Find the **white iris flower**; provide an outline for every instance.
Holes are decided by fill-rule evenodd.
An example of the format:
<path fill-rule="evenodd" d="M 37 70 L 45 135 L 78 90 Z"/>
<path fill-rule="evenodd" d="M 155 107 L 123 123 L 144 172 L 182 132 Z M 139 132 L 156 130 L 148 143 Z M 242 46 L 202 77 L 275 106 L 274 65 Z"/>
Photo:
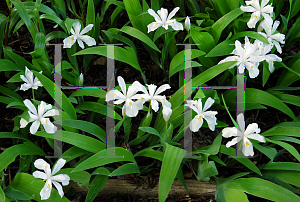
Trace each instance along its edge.
<path fill-rule="evenodd" d="M 65 186 L 69 184 L 70 178 L 69 176 L 65 174 L 61 174 L 54 176 L 65 164 L 67 160 L 61 159 L 59 159 L 53 169 L 51 174 L 51 172 L 50 165 L 45 161 L 42 159 L 37 159 L 34 163 L 35 167 L 41 170 L 44 170 L 44 172 L 39 171 L 35 171 L 32 175 L 36 178 L 40 178 L 46 181 L 46 182 L 43 188 L 40 193 L 41 199 L 42 200 L 46 200 L 50 197 L 52 186 L 52 182 L 57 189 L 60 196 L 63 197 L 64 193 L 62 187 L 58 182 L 61 182 L 63 186 Z"/>
<path fill-rule="evenodd" d="M 266 142 L 264 137 L 259 134 L 260 132 L 260 128 L 258 128 L 258 124 L 256 123 L 249 124 L 246 130 L 245 131 L 244 116 L 243 114 L 239 114 L 237 117 L 237 121 L 240 128 L 240 130 L 239 130 L 235 127 L 228 127 L 223 129 L 222 132 L 222 136 L 226 138 L 234 136 L 237 136 L 230 141 L 226 144 L 227 148 L 231 146 L 236 144 L 242 140 L 242 153 L 246 156 L 252 156 L 254 155 L 253 146 L 249 138 L 252 139 L 257 140 L 264 143 Z"/>
<path fill-rule="evenodd" d="M 123 93 L 123 95 L 120 91 L 116 90 L 112 90 L 110 91 L 106 94 L 106 101 L 115 100 L 116 98 L 116 101 L 114 101 L 114 104 L 120 104 L 124 102 L 125 102 L 124 106 L 123 106 L 122 111 L 123 117 L 125 114 L 129 117 L 136 117 L 140 108 L 138 108 L 137 103 L 132 100 L 134 99 L 138 99 L 136 95 L 135 95 L 138 91 L 138 85 L 137 81 L 135 82 L 130 86 L 129 87 L 127 92 L 126 89 L 126 85 L 124 79 L 120 76 L 118 76 L 117 79 Z"/>
<path fill-rule="evenodd" d="M 268 54 L 271 50 L 273 47 L 273 45 L 268 44 L 264 44 L 264 43 L 258 40 L 257 39 L 254 43 L 258 49 L 254 54 L 254 55 L 263 56 L 268 63 L 269 65 L 269 69 L 271 73 L 275 70 L 274 66 L 274 62 L 281 62 L 282 60 L 281 58 L 274 54 Z"/>
<path fill-rule="evenodd" d="M 57 115 L 59 115 L 59 111 L 54 109 L 52 109 L 52 105 L 50 104 L 46 104 L 45 102 L 41 101 L 40 105 L 38 107 L 38 112 L 35 107 L 30 100 L 27 99 L 22 102 L 26 105 L 25 106 L 30 110 L 28 112 L 30 116 L 30 118 L 29 122 L 33 122 L 33 123 L 30 128 L 30 133 L 35 135 L 41 123 L 47 133 L 52 133 L 53 135 L 57 129 L 57 128 L 54 124 L 50 122 L 50 119 L 45 117 L 47 117 Z M 29 123 L 25 120 L 21 119 L 20 123 L 20 127 L 23 128 Z"/>
<path fill-rule="evenodd" d="M 31 71 L 25 66 L 25 77 L 24 75 L 20 75 L 20 77 L 25 83 L 21 85 L 20 90 L 21 90 L 25 91 L 29 89 L 29 88 L 36 89 L 40 86 L 41 87 L 43 86 L 40 81 L 39 81 L 37 77 L 34 78 L 33 72 Z M 43 71 L 39 72 L 41 74 L 42 72 Z"/>
<path fill-rule="evenodd" d="M 285 40 L 285 35 L 283 34 L 278 33 L 274 34 L 274 33 L 278 27 L 280 23 L 279 21 L 275 21 L 273 25 L 273 21 L 272 20 L 270 21 L 263 21 L 261 24 L 266 33 L 258 32 L 260 34 L 266 37 L 268 40 L 270 44 L 274 44 L 277 50 L 280 54 L 282 53 L 282 49 L 279 43 L 283 44 L 285 43 L 284 38 Z"/>
<path fill-rule="evenodd" d="M 70 32 L 71 30 L 72 35 L 63 40 L 64 46 L 63 48 L 71 48 L 73 44 L 77 41 L 78 41 L 79 46 L 83 49 L 84 49 L 84 45 L 83 42 L 84 42 L 89 46 L 97 45 L 95 39 L 87 35 L 82 35 L 84 34 L 91 30 L 93 26 L 93 24 L 90 24 L 87 26 L 80 32 L 81 28 L 81 24 L 79 21 L 75 21 L 72 25 L 74 29 L 71 28 Z"/>
<path fill-rule="evenodd" d="M 245 68 L 246 67 L 249 73 L 250 78 L 254 78 L 258 76 L 259 73 L 258 64 L 265 59 L 263 56 L 257 56 L 253 55 L 256 50 L 256 46 L 255 45 L 250 43 L 248 37 L 245 37 L 245 44 L 243 49 L 241 44 L 237 39 L 235 42 L 235 50 L 231 53 L 237 55 L 235 56 L 230 56 L 220 61 L 219 64 L 222 63 L 230 61 L 237 61 L 237 63 L 230 67 L 228 68 L 230 69 L 234 67 L 234 66 L 238 66 L 239 73 L 243 73 Z"/>
<path fill-rule="evenodd" d="M 156 12 L 159 14 L 157 15 L 153 9 L 148 9 L 148 13 L 154 17 L 155 18 L 155 22 L 150 23 L 147 27 L 148 27 L 148 33 L 155 30 L 161 26 L 165 28 L 167 31 L 169 24 L 175 30 L 183 30 L 183 28 L 182 24 L 176 21 L 176 19 L 171 19 L 176 13 L 179 9 L 179 7 L 175 7 L 172 12 L 168 15 L 168 11 L 169 10 L 162 8 Z"/>
<path fill-rule="evenodd" d="M 272 20 L 273 8 L 271 5 L 267 5 L 269 1 L 270 0 L 262 0 L 261 5 L 259 4 L 259 0 L 252 0 L 250 1 L 245 1 L 245 2 L 247 6 L 243 6 L 240 7 L 241 10 L 247 12 L 252 12 L 251 17 L 247 24 L 249 28 L 255 28 L 256 23 L 260 20 L 261 16 L 263 16 L 266 21 L 270 21 Z M 250 6 L 247 5 L 252 5 Z M 269 13 L 270 15 L 267 14 Z"/>
<path fill-rule="evenodd" d="M 145 94 L 137 94 L 136 96 L 138 99 L 137 103 L 139 108 L 143 108 L 143 104 L 147 101 L 150 101 L 151 108 L 156 112 L 158 111 L 159 107 L 158 101 L 164 106 L 171 108 L 171 103 L 168 101 L 167 101 L 165 96 L 159 95 L 161 93 L 165 91 L 166 90 L 171 88 L 169 84 L 165 84 L 161 86 L 156 90 L 157 86 L 153 84 L 147 85 L 149 90 L 149 94 L 146 88 L 138 82 L 138 90 L 143 92 Z"/>
<path fill-rule="evenodd" d="M 194 110 L 197 114 L 192 120 L 189 125 L 191 130 L 191 131 L 196 132 L 202 127 L 203 123 L 203 119 L 205 119 L 209 126 L 210 130 L 214 131 L 217 124 L 216 120 L 217 120 L 215 116 L 219 113 L 216 111 L 205 111 L 209 108 L 210 108 L 215 101 L 211 98 L 209 97 L 205 103 L 203 110 L 202 107 L 202 102 L 200 97 L 198 100 L 199 101 L 187 100 L 187 104 L 184 105 L 187 106 Z"/>

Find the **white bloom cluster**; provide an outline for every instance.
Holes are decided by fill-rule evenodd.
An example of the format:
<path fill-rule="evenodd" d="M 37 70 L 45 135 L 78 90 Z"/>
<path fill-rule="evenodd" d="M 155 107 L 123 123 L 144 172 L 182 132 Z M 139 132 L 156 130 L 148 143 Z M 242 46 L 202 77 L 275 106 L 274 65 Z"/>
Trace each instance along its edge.
<path fill-rule="evenodd" d="M 152 84 L 148 85 L 149 93 L 143 85 L 136 81 L 126 90 L 126 85 L 124 79 L 120 76 L 118 76 L 117 79 L 120 87 L 123 93 L 117 90 L 113 90 L 109 91 L 106 95 L 106 101 L 114 100 L 114 104 L 120 104 L 125 102 L 124 107 L 123 105 L 122 112 L 123 116 L 136 117 L 138 113 L 138 111 L 142 109 L 145 102 L 149 101 L 152 109 L 157 112 L 159 108 L 158 102 L 160 102 L 164 108 L 163 113 L 165 119 L 169 119 L 172 112 L 171 107 L 171 102 L 167 101 L 165 96 L 159 95 L 161 93 L 166 90 L 171 88 L 168 83 L 161 86 L 156 90 L 157 86 Z M 140 91 L 145 94 L 135 94 Z"/>
<path fill-rule="evenodd" d="M 242 113 L 237 116 L 237 120 L 240 130 L 235 127 L 228 127 L 223 129 L 222 132 L 222 136 L 226 138 L 234 136 L 236 137 L 231 140 L 226 145 L 227 148 L 231 146 L 236 144 L 242 140 L 242 153 L 246 156 L 252 156 L 254 155 L 253 146 L 249 138 L 252 139 L 257 140 L 264 143 L 266 142 L 264 137 L 259 134 L 260 132 L 260 128 L 258 128 L 258 124 L 256 123 L 249 124 L 246 130 L 245 131 L 244 116 Z M 238 149 L 240 149 L 239 146 Z"/>
<path fill-rule="evenodd" d="M 258 68 L 261 61 L 267 61 L 269 65 L 269 69 L 271 73 L 274 71 L 274 62 L 280 62 L 283 60 L 275 54 L 269 54 L 274 46 L 274 45 L 279 53 L 283 53 L 281 47 L 279 43 L 284 44 L 285 35 L 280 33 L 275 33 L 280 23 L 278 20 L 273 23 L 272 17 L 273 13 L 273 7 L 267 4 L 270 0 L 262 0 L 261 5 L 260 5 L 258 0 L 254 0 L 250 1 L 246 1 L 246 5 L 253 5 L 251 6 L 241 6 L 241 10 L 248 12 L 252 12 L 251 18 L 247 24 L 249 28 L 254 28 L 256 24 L 260 19 L 263 15 L 264 19 L 258 27 L 258 33 L 265 37 L 268 40 L 269 44 L 266 44 L 256 39 L 253 44 L 250 43 L 248 37 L 245 37 L 245 43 L 243 49 L 241 44 L 237 39 L 235 42 L 235 50 L 231 53 L 236 56 L 230 56 L 220 61 L 219 64 L 224 62 L 231 61 L 237 61 L 237 63 L 228 69 L 238 65 L 239 73 L 243 73 L 245 68 L 248 70 L 250 78 L 256 78 L 259 74 L 259 70 Z M 264 29 L 265 33 L 261 32 Z"/>
<path fill-rule="evenodd" d="M 47 162 L 42 159 L 38 159 L 34 162 L 34 166 L 38 169 L 42 170 L 45 172 L 37 171 L 33 173 L 33 177 L 42 179 L 46 182 L 44 186 L 40 192 L 41 200 L 46 200 L 50 197 L 52 188 L 52 182 L 57 189 L 60 196 L 63 197 L 64 193 L 62 187 L 58 182 L 61 182 L 63 186 L 65 186 L 69 184 L 70 178 L 69 176 L 65 174 L 61 174 L 54 176 L 65 164 L 66 162 L 67 161 L 61 158 L 57 162 L 52 171 L 51 173 L 51 169 L 50 166 Z"/>

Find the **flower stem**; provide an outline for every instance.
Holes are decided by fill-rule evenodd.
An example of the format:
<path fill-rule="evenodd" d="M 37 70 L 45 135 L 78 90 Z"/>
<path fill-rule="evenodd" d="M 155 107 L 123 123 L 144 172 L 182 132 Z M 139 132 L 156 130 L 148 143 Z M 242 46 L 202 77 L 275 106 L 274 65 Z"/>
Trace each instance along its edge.
<path fill-rule="evenodd" d="M 34 101 L 35 100 L 34 91 L 33 87 L 32 89 L 32 93 Z"/>

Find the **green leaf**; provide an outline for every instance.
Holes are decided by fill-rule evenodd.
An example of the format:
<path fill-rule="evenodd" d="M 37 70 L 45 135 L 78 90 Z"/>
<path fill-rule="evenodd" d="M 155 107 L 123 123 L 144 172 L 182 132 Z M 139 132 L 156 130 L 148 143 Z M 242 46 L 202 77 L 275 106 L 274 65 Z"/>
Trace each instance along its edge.
<path fill-rule="evenodd" d="M 194 78 L 193 77 L 192 84 L 193 82 L 193 87 L 197 87 L 202 85 L 213 78 L 214 78 L 221 73 L 226 70 L 231 66 L 237 62 L 226 62 L 224 63 L 213 66 Z M 184 108 L 182 107 L 181 106 L 184 101 L 184 86 L 178 90 L 174 93 L 169 101 L 170 102 L 172 103 L 172 107 L 173 111 L 169 121 L 171 123 L 174 125 L 172 122 L 178 116 L 176 115 L 181 114 L 184 112 Z M 163 120 L 162 113 L 159 113 L 159 114 L 156 119 L 155 126 L 154 126 L 156 130 L 160 131 L 165 125 L 164 121 Z M 189 83 L 185 84 L 191 86 L 191 84 Z"/>
<path fill-rule="evenodd" d="M 266 141 L 267 141 L 278 145 L 282 147 L 292 154 L 299 162 L 300 160 L 300 156 L 297 150 L 291 145 L 287 143 L 279 141 L 273 140 L 266 138 L 265 137 Z"/>
<path fill-rule="evenodd" d="M 62 120 L 62 121 L 61 125 L 64 126 L 70 127 L 85 131 L 86 132 L 92 134 L 104 142 L 106 142 L 106 134 L 104 130 L 102 128 L 95 124 L 87 121 L 79 120 Z"/>
<path fill-rule="evenodd" d="M 258 89 L 250 88 L 246 88 L 245 91 L 245 105 L 247 105 L 247 103 L 254 103 L 266 105 L 274 108 L 279 110 L 283 112 L 295 120 L 296 118 L 294 114 L 291 109 L 280 100 L 274 96 L 267 92 Z M 225 95 L 224 97 L 228 105 L 232 110 L 236 108 L 236 97 L 235 99 L 236 94 L 236 90 L 230 90 L 230 92 L 226 94 Z"/>
<path fill-rule="evenodd" d="M 124 62 L 132 66 L 136 69 L 142 72 L 141 67 L 140 67 L 136 57 L 130 53 L 130 52 L 123 48 L 115 46 L 114 49 L 114 58 L 110 58 L 123 62 Z M 85 49 L 74 54 L 75 56 L 78 55 L 94 54 L 103 56 L 108 57 L 107 53 L 107 49 L 109 49 L 105 46 L 97 46 L 99 47 L 94 47 Z"/>
<path fill-rule="evenodd" d="M 0 160 L 1 158 L 0 165 L 0 170 L 1 170 L 5 169 L 8 165 L 12 163 L 18 155 L 45 155 L 45 153 L 37 146 L 31 142 L 27 142 L 29 141 L 26 142 L 22 144 L 18 144 L 10 147 L 3 151 L 0 155 Z"/>
<path fill-rule="evenodd" d="M 300 137 L 300 132 L 299 123 L 296 123 L 298 127 L 294 126 L 296 127 L 284 127 L 280 126 L 280 128 L 276 128 L 278 127 L 269 130 L 261 134 L 263 136 L 291 136 Z"/>
<path fill-rule="evenodd" d="M 234 40 L 226 40 L 220 43 L 211 50 L 206 56 L 207 57 L 211 57 L 222 56 L 231 54 L 234 49 L 235 49 Z"/>
<path fill-rule="evenodd" d="M 56 175 L 61 174 L 67 174 L 70 178 L 72 180 L 81 184 L 85 187 L 88 187 L 90 180 L 91 174 L 85 171 L 73 172 L 72 173 L 73 168 L 66 168 L 59 170 Z"/>
<path fill-rule="evenodd" d="M 23 102 L 23 100 L 21 96 L 13 91 L 0 85 L 0 92 L 19 101 L 22 102 Z"/>
<path fill-rule="evenodd" d="M 139 167 L 138 166 L 136 162 L 132 163 L 127 163 L 119 167 L 112 172 L 111 173 L 109 176 L 111 177 L 114 176 L 124 175 L 134 173 L 140 173 Z"/>
<path fill-rule="evenodd" d="M 242 38 L 242 37 L 244 38 L 246 36 L 251 38 L 256 39 L 263 42 L 264 43 L 269 44 L 268 40 L 262 35 L 256 32 L 252 31 L 242 31 L 244 32 L 240 32 L 233 35 L 230 40 L 237 40 L 238 38 Z"/>
<path fill-rule="evenodd" d="M 62 137 L 57 137 L 58 135 L 57 136 L 58 130 L 56 133 L 54 134 L 49 134 L 44 131 L 39 131 L 34 135 L 38 136 L 52 139 L 61 138 L 61 141 L 64 142 L 71 144 L 77 147 L 91 152 L 96 153 L 106 148 L 106 145 L 103 143 L 102 142 L 90 137 L 76 133 L 67 131 L 59 131 L 62 135 L 60 136 Z"/>
<path fill-rule="evenodd" d="M 50 20 L 56 23 L 66 32 L 67 32 L 67 29 L 64 22 L 56 15 L 52 14 L 44 14 L 40 16 L 40 19 L 45 19 Z M 55 31 L 53 32 L 57 32 L 59 31 Z M 47 37 L 49 35 L 48 33 Z"/>
<path fill-rule="evenodd" d="M 206 52 L 204 53 L 208 53 L 215 45 L 216 44 L 213 37 L 210 33 L 206 32 L 200 32 L 195 29 L 192 26 L 190 30 L 193 41 L 197 44 L 200 50 Z"/>
<path fill-rule="evenodd" d="M 295 82 L 295 81 L 299 80 L 299 75 L 295 74 L 295 73 L 290 71 L 286 71 L 286 73 L 281 74 L 281 75 L 279 79 L 277 84 L 275 85 L 284 86 L 288 86 Z M 292 66 L 290 69 L 294 71 L 299 74 L 300 74 L 300 59 L 298 59 Z"/>
<path fill-rule="evenodd" d="M 232 21 L 244 12 L 240 8 L 236 8 L 236 9 L 228 13 L 222 17 L 216 22 L 214 23 L 209 31 L 209 32 L 215 40 L 215 43 L 218 43 L 220 37 L 222 32 L 231 21 Z"/>
<path fill-rule="evenodd" d="M 18 11 L 19 14 L 22 20 L 23 20 L 32 36 L 33 39 L 35 39 L 35 36 L 37 32 L 37 28 L 35 26 L 32 22 L 30 18 L 29 14 L 26 9 L 23 3 L 19 0 L 11 0 L 11 1 L 14 5 Z"/>
<path fill-rule="evenodd" d="M 105 91 L 102 89 L 88 89 L 84 88 L 86 89 L 79 89 L 77 90 L 68 97 L 83 96 L 91 96 L 101 98 L 105 98 L 106 96 L 106 91 Z"/>
<path fill-rule="evenodd" d="M 145 149 L 144 149 L 136 153 L 135 156 L 143 156 L 153 158 L 158 160 L 163 161 L 163 159 L 164 153 L 160 151 L 154 150 L 151 148 L 147 148 Z"/>
<path fill-rule="evenodd" d="M 236 149 L 230 147 L 230 148 L 225 147 L 227 146 L 221 145 L 220 150 L 220 152 L 228 155 L 231 156 L 238 161 L 254 172 L 260 175 L 262 175 L 260 171 L 255 165 L 255 164 L 246 157 L 242 158 L 238 158 L 234 157 L 236 156 Z"/>
<path fill-rule="evenodd" d="M 53 31 L 51 32 L 45 36 L 45 41 L 46 43 L 54 39 L 62 38 L 63 39 L 68 37 L 69 35 L 67 33 L 60 31 Z"/>
<path fill-rule="evenodd" d="M 271 147 L 263 146 L 259 144 L 254 141 L 252 141 L 253 146 L 264 154 L 269 158 L 272 160 L 274 159 L 277 153 L 277 150 L 275 148 Z"/>
<path fill-rule="evenodd" d="M 114 148 L 104 149 L 95 154 L 79 164 L 74 168 L 72 172 L 77 172 L 82 170 L 86 170 L 92 168 L 97 167 L 111 163 L 125 161 L 135 162 L 135 160 L 131 152 L 126 150 L 126 149 L 119 147 L 112 147 Z M 113 153 L 113 151 L 115 156 L 111 156 L 110 158 L 100 158 L 110 153 L 111 154 Z"/>
<path fill-rule="evenodd" d="M 270 200 L 279 202 L 294 201 L 298 201 L 300 200 L 299 196 L 298 196 L 292 192 L 280 186 L 268 181 L 262 179 L 256 178 L 240 178 L 225 184 L 225 189 L 229 189 L 243 191 L 255 196 L 256 196 Z"/>
<path fill-rule="evenodd" d="M 124 5 L 126 9 L 126 11 L 133 27 L 143 32 L 143 33 L 147 33 L 147 28 L 146 30 L 147 25 L 145 23 L 144 17 L 145 16 L 139 15 L 143 13 L 143 11 L 139 0 L 123 0 Z M 147 13 L 146 15 L 148 15 Z"/>
<path fill-rule="evenodd" d="M 259 169 L 274 170 L 287 170 L 300 171 L 300 163 L 288 162 L 269 162 L 269 163 L 264 165 Z"/>
<path fill-rule="evenodd" d="M 163 159 L 160 173 L 159 188 L 159 201 L 161 202 L 165 201 L 167 197 L 175 177 L 177 173 L 180 166 L 182 160 L 186 152 L 186 151 L 177 147 L 172 146 L 168 144 L 167 144 Z"/>
<path fill-rule="evenodd" d="M 38 201 L 39 202 L 43 202 L 43 200 L 41 200 L 40 192 L 43 188 L 45 186 L 45 182 L 40 179 L 37 180 L 36 178 L 29 174 L 25 173 L 18 173 L 8 187 L 26 194 L 30 196 L 34 196 L 34 200 Z M 71 202 L 65 197 L 61 198 L 61 197 L 58 193 L 58 191 L 54 188 L 52 188 L 51 193 L 51 197 L 46 201 L 53 202 Z"/>
<path fill-rule="evenodd" d="M 87 194 L 85 202 L 93 202 L 96 197 L 103 187 L 108 179 L 108 176 L 102 175 L 97 175 L 94 179 L 91 185 Z"/>
<path fill-rule="evenodd" d="M 54 100 L 55 100 L 55 92 L 54 94 L 55 88 L 54 90 L 55 83 L 54 83 L 48 78 L 42 74 L 39 73 L 35 71 L 33 71 L 34 74 L 39 80 L 43 85 L 43 86 Z M 70 118 L 75 120 L 77 119 L 76 112 L 73 105 L 71 103 L 63 92 L 61 92 L 61 103 L 63 103 L 61 107 L 67 113 Z"/>
<path fill-rule="evenodd" d="M 6 197 L 5 196 L 5 195 L 1 187 L 0 188 L 0 201 L 3 201 L 4 202 Z"/>
<path fill-rule="evenodd" d="M 30 196 L 26 194 L 16 190 L 10 187 L 6 187 L 4 190 L 5 195 L 13 199 L 18 200 L 24 201 L 28 201 L 34 198 L 34 196 L 33 194 L 30 198 Z"/>
<path fill-rule="evenodd" d="M 23 68 L 21 68 L 11 61 L 6 59 L 2 59 L 0 60 L 0 64 L 1 68 L 0 71 L 23 71 L 24 73 L 25 67 Z"/>
<path fill-rule="evenodd" d="M 84 102 L 82 103 L 76 107 L 76 109 L 87 110 L 99 113 L 103 115 L 107 116 L 107 110 L 111 111 L 111 109 L 104 105 L 100 103 L 90 102 Z M 118 120 L 122 120 L 122 118 L 118 113 L 114 113 L 114 117 L 110 117 L 113 118 L 114 118 Z M 112 114 L 114 112 L 111 112 L 108 114 Z"/>
<path fill-rule="evenodd" d="M 115 33 L 112 31 L 118 32 L 118 30 L 114 28 L 109 29 L 108 31 L 102 30 L 102 32 L 111 37 L 117 40 L 127 44 L 128 45 L 134 50 L 135 54 L 136 55 L 137 55 L 137 51 L 135 46 L 133 42 L 129 39 L 127 37 L 123 36 L 120 34 Z"/>
<path fill-rule="evenodd" d="M 173 58 L 170 64 L 169 73 L 169 78 L 174 74 L 181 70 L 185 68 L 184 57 L 185 59 L 185 51 L 191 51 L 191 59 L 197 58 L 205 54 L 204 52 L 196 49 L 192 49 L 190 50 L 184 50 L 176 54 Z M 202 66 L 199 63 L 192 61 L 192 66 L 190 67 L 198 66 L 196 65 Z"/>
<path fill-rule="evenodd" d="M 120 31 L 121 31 L 127 34 L 140 40 L 146 44 L 154 50 L 158 51 L 159 53 L 160 51 L 151 39 L 145 34 L 139 30 L 135 28 L 127 26 L 125 26 L 120 29 Z"/>
<path fill-rule="evenodd" d="M 29 67 L 27 68 L 31 70 L 37 69 L 25 59 L 17 54 L 16 54 L 11 51 L 7 49 L 4 49 L 5 54 L 7 54 L 15 63 L 17 65 L 21 68 L 20 69 L 25 72 L 25 66 Z"/>
<path fill-rule="evenodd" d="M 88 5 L 86 19 L 86 26 L 90 24 L 96 25 L 95 24 L 95 14 L 94 1 L 92 0 L 88 0 Z"/>

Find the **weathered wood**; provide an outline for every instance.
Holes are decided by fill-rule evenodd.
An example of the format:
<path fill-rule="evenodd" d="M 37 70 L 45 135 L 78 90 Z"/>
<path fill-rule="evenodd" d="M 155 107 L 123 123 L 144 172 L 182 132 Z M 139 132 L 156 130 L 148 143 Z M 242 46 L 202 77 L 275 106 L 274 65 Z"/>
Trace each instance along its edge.
<path fill-rule="evenodd" d="M 138 194 L 144 197 L 158 197 L 158 183 L 152 188 L 147 188 L 147 184 L 145 183 L 139 186 L 132 184 L 128 183 L 124 180 L 113 179 L 109 179 L 104 186 L 98 195 L 102 195 L 121 194 Z M 195 180 L 186 180 L 186 184 L 190 194 L 195 196 L 199 195 L 206 196 L 214 196 L 216 188 L 215 182 L 203 182 Z M 184 187 L 179 180 L 174 180 L 173 184 L 170 190 L 169 195 L 182 195 L 187 193 Z M 70 181 L 70 184 L 66 187 L 64 187 L 65 191 L 69 190 L 71 186 L 78 192 L 85 194 L 89 191 L 86 188 L 79 186 L 76 182 Z"/>

